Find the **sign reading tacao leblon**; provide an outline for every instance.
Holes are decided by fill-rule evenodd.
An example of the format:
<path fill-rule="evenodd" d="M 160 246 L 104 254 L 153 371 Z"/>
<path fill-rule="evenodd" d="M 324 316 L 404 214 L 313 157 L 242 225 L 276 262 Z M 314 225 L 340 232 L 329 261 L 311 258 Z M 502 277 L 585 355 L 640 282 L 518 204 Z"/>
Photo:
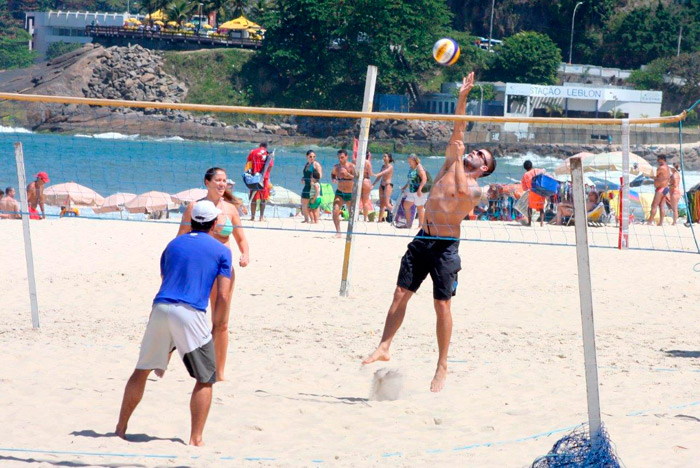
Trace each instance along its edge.
<path fill-rule="evenodd" d="M 510 95 L 518 95 L 535 97 L 556 98 L 583 99 L 605 101 L 614 101 L 635 102 L 662 103 L 662 92 L 658 91 L 640 91 L 618 88 L 603 88 L 587 87 L 565 86 L 547 86 L 516 83 L 506 83 L 506 93 Z"/>

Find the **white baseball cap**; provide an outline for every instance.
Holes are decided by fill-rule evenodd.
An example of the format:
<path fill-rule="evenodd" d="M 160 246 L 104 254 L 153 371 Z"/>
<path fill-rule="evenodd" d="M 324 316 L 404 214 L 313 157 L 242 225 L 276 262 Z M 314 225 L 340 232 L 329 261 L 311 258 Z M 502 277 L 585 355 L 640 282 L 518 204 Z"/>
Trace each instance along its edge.
<path fill-rule="evenodd" d="M 197 222 L 201 223 L 205 223 L 214 220 L 222 211 L 215 206 L 210 200 L 201 200 L 196 203 L 192 211 L 192 219 Z"/>

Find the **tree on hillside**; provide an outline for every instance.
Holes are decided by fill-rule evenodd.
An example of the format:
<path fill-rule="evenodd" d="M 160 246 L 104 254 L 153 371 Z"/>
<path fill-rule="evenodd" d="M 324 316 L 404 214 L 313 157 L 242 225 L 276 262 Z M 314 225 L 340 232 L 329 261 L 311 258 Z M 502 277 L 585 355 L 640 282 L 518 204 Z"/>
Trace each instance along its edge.
<path fill-rule="evenodd" d="M 408 84 L 419 82 L 423 73 L 436 66 L 430 55 L 434 41 L 449 32 L 450 14 L 443 0 L 348 0 L 341 2 L 334 0 L 298 0 L 293 2 L 279 2 L 274 10 L 268 14 L 263 23 L 267 30 L 262 50 L 249 62 L 246 71 L 257 102 L 300 107 L 320 107 L 346 109 L 358 109 L 361 104 L 367 67 L 371 64 L 379 67 L 377 93 L 404 93 Z"/>
<path fill-rule="evenodd" d="M 0 69 L 23 68 L 31 65 L 36 55 L 35 52 L 29 50 L 28 43 L 31 38 L 27 32 L 19 28 L 11 28 L 3 32 L 0 38 Z"/>
<path fill-rule="evenodd" d="M 168 0 L 140 0 L 139 7 L 139 12 L 143 12 L 147 15 L 154 13 L 159 10 L 164 9 L 168 3 Z"/>
<path fill-rule="evenodd" d="M 557 82 L 557 71 L 562 59 L 560 50 L 548 36 L 533 32 L 521 32 L 504 40 L 503 45 L 496 50 L 496 56 L 493 68 L 489 73 L 491 79 L 495 81 L 540 84 L 553 84 Z"/>
<path fill-rule="evenodd" d="M 182 24 L 188 21 L 196 6 L 198 6 L 197 3 L 186 0 L 175 0 L 166 5 L 165 11 L 169 21 L 174 21 L 180 24 Z"/>

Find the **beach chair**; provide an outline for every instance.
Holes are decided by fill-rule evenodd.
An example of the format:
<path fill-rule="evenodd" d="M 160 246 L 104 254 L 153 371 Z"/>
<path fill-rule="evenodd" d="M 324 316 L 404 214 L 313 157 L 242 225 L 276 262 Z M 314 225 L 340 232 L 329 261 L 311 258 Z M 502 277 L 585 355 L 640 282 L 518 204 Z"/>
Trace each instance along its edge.
<path fill-rule="evenodd" d="M 607 217 L 604 205 L 602 202 L 599 202 L 594 209 L 587 213 L 587 222 L 588 226 L 595 227 L 601 227 L 607 223 Z M 575 223 L 574 216 L 568 216 L 570 217 L 562 216 L 562 224 L 568 226 L 574 225 Z"/>

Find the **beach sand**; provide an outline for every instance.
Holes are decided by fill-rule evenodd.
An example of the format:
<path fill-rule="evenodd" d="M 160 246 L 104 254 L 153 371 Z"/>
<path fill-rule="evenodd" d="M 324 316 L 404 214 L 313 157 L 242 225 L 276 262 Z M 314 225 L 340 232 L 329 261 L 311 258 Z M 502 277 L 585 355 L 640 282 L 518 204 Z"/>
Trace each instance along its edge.
<path fill-rule="evenodd" d="M 356 236 L 350 297 L 338 297 L 345 242 L 325 233 L 247 229 L 252 261 L 246 269 L 236 268 L 236 288 L 232 307 L 227 381 L 214 386 L 214 400 L 204 434 L 206 448 L 188 448 L 190 379 L 179 358 L 174 357 L 164 379 L 152 378 L 129 426 L 130 443 L 113 436 L 124 386 L 135 364 L 153 297 L 159 288 L 159 255 L 177 230 L 173 224 L 75 219 L 53 219 L 31 224 L 42 329 L 32 331 L 21 223 L 0 220 L 0 297 L 0 342 L 3 352 L 0 376 L 0 464 L 6 466 L 28 462 L 72 466 L 150 466 L 217 465 L 312 466 L 320 462 L 334 466 L 529 466 L 571 428 L 587 420 L 575 248 L 463 241 L 459 291 L 452 304 L 454 323 L 447 386 L 439 395 L 428 391 L 437 358 L 430 279 L 410 303 L 405 321 L 394 342 L 391 362 L 362 367 L 359 362 L 377 346 L 407 238 Z M 700 274 L 693 271 L 698 255 L 592 248 L 591 255 L 602 416 L 621 460 L 628 466 L 694 467 L 700 458 L 700 342 L 697 335 Z M 375 371 L 389 367 L 401 374 L 400 400 L 369 401 Z M 390 226 L 366 229 L 389 234 Z"/>

